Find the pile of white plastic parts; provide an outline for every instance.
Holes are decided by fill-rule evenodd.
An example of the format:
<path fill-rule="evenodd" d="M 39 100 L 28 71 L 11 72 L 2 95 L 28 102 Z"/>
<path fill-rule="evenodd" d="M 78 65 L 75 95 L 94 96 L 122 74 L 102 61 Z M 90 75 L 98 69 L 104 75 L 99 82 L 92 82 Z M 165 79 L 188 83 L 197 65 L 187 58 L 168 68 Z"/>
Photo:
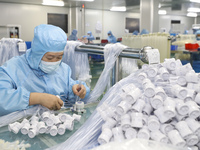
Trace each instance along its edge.
<path fill-rule="evenodd" d="M 5 142 L 5 141 L 0 139 L 0 149 L 3 150 L 27 150 L 25 149 L 30 147 L 30 144 L 24 144 L 24 141 L 23 141 L 20 143 L 19 141 L 11 142 Z"/>
<path fill-rule="evenodd" d="M 45 111 L 41 113 L 40 114 L 38 110 L 37 115 L 33 115 L 28 121 L 25 117 L 22 122 L 15 122 L 8 125 L 8 130 L 16 134 L 20 132 L 20 130 L 23 135 L 28 135 L 28 137 L 33 138 L 37 135 L 40 134 L 50 134 L 51 136 L 62 135 L 64 134 L 66 130 L 68 130 L 72 131 L 74 126 L 74 121 L 80 121 L 81 117 L 80 115 L 74 114 L 72 116 L 68 114 L 64 113 L 60 113 L 56 115 L 53 111 Z"/>
<path fill-rule="evenodd" d="M 180 60 L 170 59 L 165 59 L 164 63 L 153 65 L 143 65 L 142 69 L 139 70 L 118 82 L 108 91 L 106 93 L 97 107 L 97 108 L 83 126 L 66 141 L 65 142 L 50 149 L 58 150 L 59 149 L 90 149 L 111 142 L 119 142 L 128 139 L 135 139 L 133 138 L 150 140 L 184 149 L 190 148 L 193 150 L 198 150 L 200 147 L 200 124 L 198 121 L 200 114 L 199 103 L 200 105 L 200 74 L 194 72 L 190 64 L 182 65 Z"/>

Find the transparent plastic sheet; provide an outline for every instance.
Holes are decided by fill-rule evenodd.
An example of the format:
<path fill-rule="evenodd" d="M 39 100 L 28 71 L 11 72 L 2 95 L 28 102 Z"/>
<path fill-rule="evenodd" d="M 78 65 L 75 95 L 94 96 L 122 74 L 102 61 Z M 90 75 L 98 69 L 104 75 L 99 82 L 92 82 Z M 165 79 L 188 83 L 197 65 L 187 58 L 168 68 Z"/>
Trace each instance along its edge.
<path fill-rule="evenodd" d="M 18 50 L 18 46 L 17 43 L 23 40 L 19 39 L 13 38 L 2 38 L 0 41 L 0 56 L 3 56 L 0 59 L 0 66 L 5 62 L 11 58 L 15 56 L 19 56 L 20 55 Z"/>
<path fill-rule="evenodd" d="M 74 149 L 79 150 L 84 149 L 90 149 L 95 147 L 99 145 L 99 144 L 97 140 L 101 132 L 101 128 L 104 123 L 104 121 L 101 117 L 100 113 L 96 110 L 95 110 L 89 118 L 73 135 L 68 139 L 64 142 L 60 144 L 53 147 L 46 149 L 49 150 L 61 150 L 59 149 L 66 150 L 70 150 Z M 100 102 L 97 107 L 101 106 L 105 101 L 109 106 L 116 107 L 122 99 L 121 95 L 122 95 L 123 92 L 121 87 L 127 84 L 134 83 L 138 88 L 142 88 L 141 87 L 138 83 L 137 79 L 135 77 L 143 70 L 139 70 L 128 76 L 128 77 L 121 80 L 108 90 Z"/>
<path fill-rule="evenodd" d="M 187 150 L 187 148 L 178 148 L 171 145 L 168 145 L 163 143 L 152 141 L 141 139 L 133 139 L 129 140 L 125 140 L 122 142 L 111 142 L 104 145 L 102 145 L 91 150 L 112 150 L 110 149 L 119 150 L 162 150 L 160 149 L 165 150 Z"/>
<path fill-rule="evenodd" d="M 90 85 L 92 75 L 91 77 L 90 73 L 90 68 L 88 59 L 88 55 L 87 53 L 75 52 L 76 45 L 77 46 L 83 45 L 83 43 L 82 42 L 74 41 L 68 41 L 66 46 L 64 50 L 64 56 L 62 60 L 65 63 L 70 66 L 70 67 L 72 71 L 72 76 L 71 74 L 72 79 L 76 80 L 80 80 L 86 82 L 89 87 Z"/>
<path fill-rule="evenodd" d="M 11 123 L 19 120 L 26 117 L 31 116 L 40 108 L 42 107 L 40 106 L 35 106 L 26 110 L 20 111 L 18 111 L 14 112 L 7 115 L 1 116 L 0 119 L 0 127 L 6 126 L 7 125 Z"/>
<path fill-rule="evenodd" d="M 126 77 L 137 70 L 138 70 L 137 60 L 136 59 L 128 58 L 122 58 L 121 67 L 122 65 L 122 78 Z"/>
<path fill-rule="evenodd" d="M 88 98 L 86 99 L 86 103 L 90 103 L 96 101 L 103 92 L 108 84 L 110 83 L 110 75 L 111 71 L 115 64 L 115 62 L 119 55 L 122 51 L 122 50 L 126 48 L 127 47 L 119 43 L 115 43 L 117 44 L 107 44 L 104 49 L 104 55 L 105 65 L 103 71 L 100 76 L 93 90 L 90 94 Z"/>

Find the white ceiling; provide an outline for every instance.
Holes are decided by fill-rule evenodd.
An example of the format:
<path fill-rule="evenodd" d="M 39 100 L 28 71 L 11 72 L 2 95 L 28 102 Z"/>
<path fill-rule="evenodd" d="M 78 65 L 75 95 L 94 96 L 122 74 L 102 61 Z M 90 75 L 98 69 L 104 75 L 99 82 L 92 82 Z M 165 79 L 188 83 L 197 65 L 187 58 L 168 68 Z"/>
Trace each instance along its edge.
<path fill-rule="evenodd" d="M 83 3 L 84 4 L 86 9 L 95 9 L 108 10 L 113 6 L 126 6 L 128 12 L 140 12 L 140 0 L 94 0 L 94 2 L 84 2 L 81 0 L 63 0 L 65 3 L 65 7 L 81 7 Z M 163 9 L 167 10 L 167 13 L 171 15 L 186 15 L 188 7 L 196 7 L 200 8 L 200 3 L 193 3 L 189 1 L 191 0 L 159 0 L 161 8 L 159 9 Z M 0 4 L 1 2 L 8 3 L 12 3 L 27 4 L 42 5 L 42 0 L 0 0 Z M 200 13 L 198 14 L 199 16 L 200 14 Z"/>

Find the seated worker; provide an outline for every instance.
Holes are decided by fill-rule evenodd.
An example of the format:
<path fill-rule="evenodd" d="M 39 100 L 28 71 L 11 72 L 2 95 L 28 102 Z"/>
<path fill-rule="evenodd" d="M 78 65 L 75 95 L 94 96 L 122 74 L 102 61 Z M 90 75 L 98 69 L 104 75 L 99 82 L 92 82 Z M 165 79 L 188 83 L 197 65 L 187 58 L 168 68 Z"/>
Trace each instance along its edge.
<path fill-rule="evenodd" d="M 131 34 L 135 35 L 138 35 L 139 34 L 138 30 L 133 30 L 135 31 Z"/>
<path fill-rule="evenodd" d="M 68 38 L 69 41 L 77 41 L 78 40 L 77 36 L 77 32 L 79 32 L 75 29 L 74 28 L 71 34 Z"/>
<path fill-rule="evenodd" d="M 87 34 L 88 43 L 92 43 L 93 40 L 95 40 L 94 36 L 93 36 L 91 31 L 88 31 Z"/>
<path fill-rule="evenodd" d="M 61 28 L 51 25 L 42 24 L 35 27 L 34 32 L 34 37 L 32 41 L 31 49 L 28 49 L 25 54 L 12 58 L 6 62 L 0 68 L 0 96 L 1 94 L 0 103 L 0 116 L 5 115 L 12 112 L 17 111 L 23 110 L 35 105 L 39 104 L 51 110 L 59 110 L 63 104 L 63 101 L 55 95 L 63 96 L 69 101 L 75 99 L 75 95 L 79 96 L 82 99 L 88 96 L 90 91 L 84 82 L 80 88 L 77 81 L 72 80 L 71 75 L 71 71 L 70 67 L 66 64 L 62 62 L 62 59 L 67 41 L 67 37 L 65 32 Z"/>
<path fill-rule="evenodd" d="M 109 43 L 116 43 L 117 42 L 116 37 L 111 33 L 113 32 L 109 31 L 108 31 L 107 35 L 108 33 L 108 38 L 107 39 Z"/>

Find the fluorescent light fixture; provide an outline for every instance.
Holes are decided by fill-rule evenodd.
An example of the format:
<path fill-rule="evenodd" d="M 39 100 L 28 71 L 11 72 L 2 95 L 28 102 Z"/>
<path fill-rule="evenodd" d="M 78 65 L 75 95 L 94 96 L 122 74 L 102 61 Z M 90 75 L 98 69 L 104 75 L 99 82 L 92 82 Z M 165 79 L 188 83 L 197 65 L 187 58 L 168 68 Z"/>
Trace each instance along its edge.
<path fill-rule="evenodd" d="M 122 6 L 123 7 L 113 7 L 109 10 L 112 11 L 126 11 L 126 7 Z"/>
<path fill-rule="evenodd" d="M 191 8 L 193 7 L 187 9 L 189 10 L 186 11 L 191 12 L 200 12 L 200 8 Z"/>
<path fill-rule="evenodd" d="M 166 10 L 160 10 L 159 9 L 158 14 L 162 15 L 166 15 L 167 14 Z"/>
<path fill-rule="evenodd" d="M 55 6 L 64 6 L 64 2 L 59 0 L 43 0 L 43 1 L 42 5 L 46 5 Z"/>
<path fill-rule="evenodd" d="M 200 3 L 200 1 L 198 0 L 189 0 L 192 2 Z"/>
<path fill-rule="evenodd" d="M 186 14 L 188 15 L 186 16 L 191 17 L 197 17 L 197 13 L 194 13 L 190 12 Z"/>

